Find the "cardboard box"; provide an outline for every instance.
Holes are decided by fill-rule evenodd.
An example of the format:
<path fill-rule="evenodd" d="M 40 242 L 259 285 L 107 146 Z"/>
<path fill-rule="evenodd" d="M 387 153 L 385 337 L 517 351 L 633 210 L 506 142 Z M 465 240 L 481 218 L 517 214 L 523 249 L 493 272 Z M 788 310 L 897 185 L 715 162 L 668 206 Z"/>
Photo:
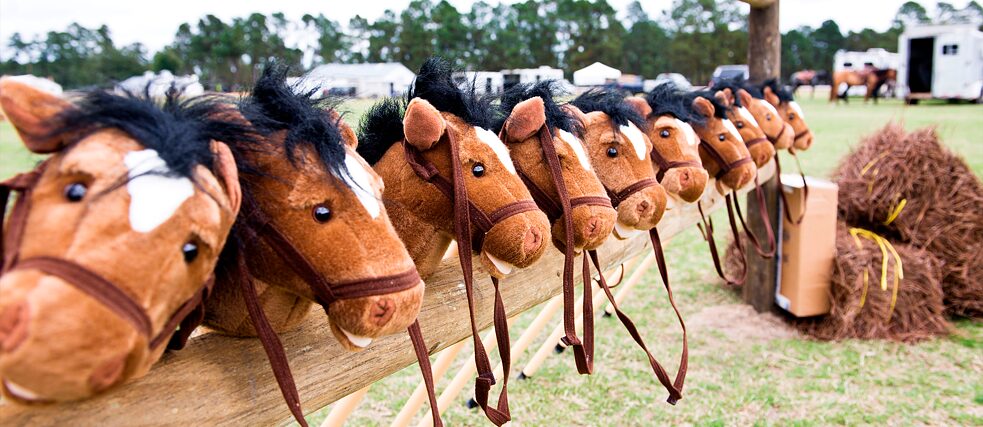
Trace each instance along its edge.
<path fill-rule="evenodd" d="M 791 218 L 800 216 L 805 203 L 805 215 L 800 225 L 795 225 L 786 219 L 780 202 L 780 216 L 779 239 L 778 281 L 775 298 L 776 304 L 797 317 L 813 316 L 828 313 L 830 309 L 829 297 L 835 252 L 838 186 L 830 181 L 806 176 L 809 190 L 808 199 L 804 200 L 802 178 L 798 175 L 782 174 L 783 191 L 788 199 Z"/>

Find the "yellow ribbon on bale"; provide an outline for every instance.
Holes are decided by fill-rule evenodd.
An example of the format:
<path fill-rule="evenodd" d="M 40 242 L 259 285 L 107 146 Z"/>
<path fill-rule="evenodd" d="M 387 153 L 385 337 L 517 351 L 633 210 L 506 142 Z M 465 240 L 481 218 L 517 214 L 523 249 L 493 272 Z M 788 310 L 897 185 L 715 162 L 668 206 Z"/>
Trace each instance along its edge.
<path fill-rule="evenodd" d="M 902 261 L 900 256 L 891 243 L 883 237 L 871 231 L 862 228 L 852 227 L 849 231 L 858 249 L 864 248 L 860 237 L 869 239 L 878 245 L 882 255 L 882 259 L 880 285 L 882 291 L 887 291 L 887 275 L 888 265 L 892 256 L 895 263 L 895 271 L 893 283 L 892 296 L 886 321 L 889 321 L 893 313 L 894 308 L 896 304 L 900 280 L 904 278 Z M 863 276 L 863 288 L 860 303 L 860 309 L 864 306 L 869 285 L 869 279 L 868 266 L 865 266 Z M 895 210 L 900 213 L 900 208 Z"/>

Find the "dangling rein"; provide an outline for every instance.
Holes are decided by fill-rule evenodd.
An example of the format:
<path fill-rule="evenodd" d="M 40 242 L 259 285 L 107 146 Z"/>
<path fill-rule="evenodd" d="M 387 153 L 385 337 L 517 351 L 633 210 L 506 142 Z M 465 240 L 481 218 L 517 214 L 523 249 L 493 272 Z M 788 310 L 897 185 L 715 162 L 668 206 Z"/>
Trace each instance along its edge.
<path fill-rule="evenodd" d="M 708 243 L 715 269 L 719 277 L 724 280 L 728 285 L 737 286 L 743 285 L 746 281 L 748 269 L 746 259 L 744 246 L 741 240 L 734 214 L 736 212 L 745 233 L 759 255 L 766 259 L 774 256 L 777 248 L 775 237 L 767 212 L 767 206 L 756 175 L 755 174 L 756 192 L 759 205 L 760 216 L 768 237 L 768 241 L 771 248 L 767 251 L 762 249 L 758 237 L 752 233 L 747 225 L 740 207 L 736 190 L 732 190 L 725 197 L 729 221 L 733 238 L 738 251 L 741 265 L 741 272 L 738 278 L 730 278 L 724 273 L 718 250 L 713 235 L 713 227 L 712 218 L 708 219 L 702 208 L 702 202 L 698 202 L 698 208 L 701 215 L 702 224 L 698 225 L 704 238 Z M 753 162 L 750 156 L 728 163 L 723 157 L 710 143 L 701 140 L 700 148 L 707 152 L 719 167 L 719 172 L 714 176 L 718 180 L 734 169 L 742 165 Z"/>
<path fill-rule="evenodd" d="M 683 347 L 679 370 L 674 383 L 670 381 L 669 375 L 648 349 L 631 319 L 620 310 L 601 269 L 596 250 L 585 251 L 582 264 L 583 296 L 583 341 L 577 337 L 574 317 L 575 293 L 573 275 L 575 253 L 572 217 L 573 207 L 588 205 L 614 208 L 633 194 L 658 183 L 651 179 L 643 179 L 616 193 L 608 190 L 609 197 L 589 196 L 571 198 L 564 182 L 559 157 L 553 144 L 553 138 L 548 126 L 544 125 L 538 135 L 541 148 L 560 200 L 558 204 L 541 189 L 522 171 L 518 170 L 520 176 L 526 184 L 537 203 L 547 214 L 551 223 L 562 218 L 565 233 L 563 283 L 564 331 L 563 344 L 573 349 L 579 374 L 589 374 L 593 373 L 594 347 L 594 322 L 590 264 L 592 263 L 599 276 L 598 282 L 617 313 L 619 319 L 637 344 L 643 349 L 656 376 L 669 393 L 668 403 L 675 404 L 680 398 L 687 369 L 688 351 L 685 325 L 673 299 L 666 272 L 666 264 L 657 232 L 653 227 L 650 233 L 663 281 L 669 294 L 669 299 L 678 318 L 683 331 Z"/>
<path fill-rule="evenodd" d="M 152 322 L 146 309 L 123 288 L 86 267 L 64 258 L 42 256 L 20 259 L 20 248 L 31 206 L 31 196 L 48 163 L 47 159 L 30 172 L 19 174 L 9 180 L 0 182 L 0 247 L 0 258 L 2 265 L 0 276 L 15 270 L 32 269 L 60 278 L 67 284 L 93 298 L 128 323 L 147 340 L 149 349 L 154 350 L 166 341 L 168 349 L 180 350 L 184 347 L 193 330 L 202 322 L 204 315 L 204 301 L 212 289 L 214 274 L 210 275 L 198 290 L 175 310 L 161 329 L 154 334 Z M 13 207 L 5 235 L 3 228 L 9 196 L 13 192 L 20 193 Z M 9 246 L 11 252 L 5 252 Z"/>
<path fill-rule="evenodd" d="M 421 281 L 416 269 L 390 276 L 340 283 L 329 283 L 287 237 L 274 226 L 271 219 L 249 199 L 242 209 L 236 257 L 236 269 L 230 272 L 234 282 L 241 288 L 250 318 L 270 362 L 275 378 L 293 416 L 300 425 L 307 426 L 300 404 L 300 398 L 282 344 L 262 310 L 253 280 L 253 276 L 245 260 L 244 254 L 248 250 L 246 242 L 255 242 L 261 240 L 271 247 L 296 275 L 305 281 L 316 296 L 318 302 L 327 313 L 329 305 L 335 301 L 393 293 L 412 288 Z M 407 328 L 427 389 L 434 425 L 442 426 L 437 405 L 427 347 L 423 339 L 418 320 Z"/>
<path fill-rule="evenodd" d="M 458 256 L 462 270 L 468 304 L 474 350 L 475 364 L 478 374 L 475 387 L 475 400 L 485 413 L 486 417 L 499 427 L 511 420 L 507 390 L 511 366 L 510 343 L 506 313 L 502 299 L 498 279 L 491 277 L 495 292 L 494 313 L 494 325 L 499 354 L 503 367 L 504 376 L 497 406 L 492 408 L 488 403 L 490 389 L 496 382 L 486 349 L 480 339 L 475 316 L 473 280 L 472 250 L 480 251 L 486 233 L 496 224 L 514 215 L 539 209 L 532 200 L 514 202 L 496 210 L 490 214 L 486 214 L 475 206 L 469 197 L 461 168 L 459 143 L 450 131 L 446 131 L 442 137 L 447 139 L 451 156 L 452 180 L 443 177 L 433 163 L 427 160 L 414 146 L 402 141 L 406 160 L 420 178 L 436 187 L 453 203 L 455 239 L 458 243 Z M 471 219 L 473 214 L 478 233 L 472 240 Z M 437 404 L 431 403 L 435 409 Z"/>
<path fill-rule="evenodd" d="M 799 226 L 802 222 L 806 213 L 806 208 L 809 195 L 809 188 L 800 162 L 797 153 L 793 147 L 789 147 L 788 151 L 795 161 L 803 184 L 803 201 L 801 210 L 798 216 L 793 219 L 789 203 L 783 188 L 781 166 L 777 148 L 774 156 L 774 160 L 776 165 L 776 176 L 779 196 L 783 205 L 785 218 L 791 223 Z M 773 138 L 768 136 L 767 139 L 774 145 L 786 131 L 786 127 L 783 126 L 781 132 Z M 748 143 L 749 148 L 753 143 Z M 795 135 L 796 138 L 801 135 Z"/>

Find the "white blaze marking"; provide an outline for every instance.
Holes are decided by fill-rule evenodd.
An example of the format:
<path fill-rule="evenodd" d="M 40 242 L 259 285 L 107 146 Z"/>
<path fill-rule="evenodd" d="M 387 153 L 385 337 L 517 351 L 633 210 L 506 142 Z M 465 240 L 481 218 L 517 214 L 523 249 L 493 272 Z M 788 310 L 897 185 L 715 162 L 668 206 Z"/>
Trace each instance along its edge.
<path fill-rule="evenodd" d="M 591 164 L 581 141 L 574 135 L 562 129 L 557 130 L 560 139 L 566 143 L 571 148 L 582 167 L 586 170 L 592 170 Z"/>
<path fill-rule="evenodd" d="M 620 130 L 630 142 L 640 160 L 644 160 L 647 154 L 643 134 L 633 123 L 630 123 L 626 126 L 620 126 Z"/>
<path fill-rule="evenodd" d="M 505 168 L 513 174 L 516 174 L 516 170 L 513 164 L 507 148 L 501 141 L 495 133 L 489 130 L 475 126 L 476 133 L 479 140 L 487 145 L 491 148 Z"/>
<path fill-rule="evenodd" d="M 345 181 L 351 180 L 347 184 L 355 194 L 363 206 L 373 219 L 378 218 L 381 212 L 381 205 L 379 199 L 374 191 L 373 181 L 371 176 L 363 163 L 353 156 L 351 154 L 346 155 L 345 164 L 349 175 Z"/>
<path fill-rule="evenodd" d="M 760 128 L 760 127 L 755 119 L 748 109 L 744 107 L 738 107 L 737 109 L 740 115 L 748 122 L 756 127 Z"/>
<path fill-rule="evenodd" d="M 762 100 L 761 102 L 774 116 L 779 117 L 780 117 L 775 107 L 769 102 Z"/>
<path fill-rule="evenodd" d="M 743 142 L 743 140 L 740 135 L 737 129 L 731 121 L 727 119 L 721 119 L 725 127 L 738 141 Z"/>
<path fill-rule="evenodd" d="M 794 111 L 800 116 L 800 118 L 804 119 L 804 115 L 803 111 L 799 105 L 796 101 L 790 101 L 789 104 Z"/>
<path fill-rule="evenodd" d="M 692 126 L 682 121 L 677 118 L 673 119 L 676 121 L 678 126 L 686 136 L 687 143 L 691 146 L 698 145 L 700 141 L 698 136 Z"/>
<path fill-rule="evenodd" d="M 194 187 L 189 179 L 185 177 L 164 176 L 171 171 L 163 160 L 153 148 L 137 151 L 131 151 L 124 156 L 124 163 L 128 169 L 128 178 L 127 189 L 131 198 L 129 212 L 130 225 L 137 232 L 149 232 L 169 219 L 187 198 L 191 197 L 194 193 Z"/>

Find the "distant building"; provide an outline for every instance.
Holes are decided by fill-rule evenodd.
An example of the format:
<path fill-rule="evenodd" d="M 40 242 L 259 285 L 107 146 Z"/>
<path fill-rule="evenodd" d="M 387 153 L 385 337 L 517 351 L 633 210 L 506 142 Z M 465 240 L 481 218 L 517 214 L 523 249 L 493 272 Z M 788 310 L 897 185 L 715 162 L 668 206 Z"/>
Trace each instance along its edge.
<path fill-rule="evenodd" d="M 503 83 L 504 89 L 508 89 L 516 84 L 534 84 L 544 80 L 555 80 L 560 81 L 564 79 L 564 74 L 563 70 L 554 68 L 547 66 L 539 66 L 541 67 L 530 69 L 512 69 L 502 70 L 503 78 Z"/>
<path fill-rule="evenodd" d="M 929 98 L 975 100 L 979 102 L 983 101 L 983 33 L 974 24 L 960 24 L 956 25 L 936 25 L 916 26 L 908 28 L 899 36 L 899 45 L 900 67 L 898 71 L 898 95 L 911 102 Z"/>
<path fill-rule="evenodd" d="M 477 93 L 490 94 L 500 94 L 504 89 L 504 74 L 501 72 L 485 71 L 469 71 L 465 72 L 456 72 L 453 76 L 454 81 L 460 86 L 469 85 L 473 83 Z"/>
<path fill-rule="evenodd" d="M 154 98 L 163 98 L 172 87 L 181 93 L 181 95 L 187 97 L 200 95 L 204 93 L 204 89 L 199 80 L 197 75 L 174 76 L 169 70 L 163 70 L 158 73 L 147 71 L 142 75 L 130 77 L 124 80 L 116 85 L 116 90 L 120 92 L 126 92 L 139 95 L 147 93 Z"/>
<path fill-rule="evenodd" d="M 599 62 L 596 62 L 579 70 L 573 72 L 573 83 L 577 86 L 602 86 L 606 85 L 617 84 L 618 80 L 622 75 L 622 72 L 619 70 Z"/>
<path fill-rule="evenodd" d="M 400 96 L 406 92 L 416 76 L 412 71 L 400 63 L 377 63 L 349 64 L 334 63 L 317 66 L 302 78 L 303 85 L 313 88 L 318 87 L 326 94 L 373 98 L 377 97 Z"/>

